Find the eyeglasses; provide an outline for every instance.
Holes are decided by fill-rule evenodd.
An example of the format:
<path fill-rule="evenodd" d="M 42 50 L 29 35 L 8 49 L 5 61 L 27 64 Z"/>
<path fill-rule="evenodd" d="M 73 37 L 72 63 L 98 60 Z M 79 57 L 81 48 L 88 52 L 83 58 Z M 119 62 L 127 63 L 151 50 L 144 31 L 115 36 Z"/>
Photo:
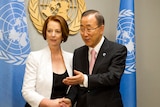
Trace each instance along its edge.
<path fill-rule="evenodd" d="M 89 28 L 81 27 L 80 26 L 80 31 L 83 32 L 87 31 L 85 32 L 89 33 L 95 30 L 101 26 L 98 26 L 94 28 L 88 27 Z"/>

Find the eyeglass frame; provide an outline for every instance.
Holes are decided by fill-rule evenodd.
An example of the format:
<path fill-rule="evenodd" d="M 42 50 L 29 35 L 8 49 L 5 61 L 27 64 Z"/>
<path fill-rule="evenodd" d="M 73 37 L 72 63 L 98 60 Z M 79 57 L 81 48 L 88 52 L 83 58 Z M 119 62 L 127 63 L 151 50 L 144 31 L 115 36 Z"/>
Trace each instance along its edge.
<path fill-rule="evenodd" d="M 103 25 L 100 25 L 94 28 L 87 28 L 83 27 L 83 30 L 81 26 L 80 28 L 80 31 L 84 33 L 86 31 L 88 33 L 89 33 L 94 30 L 95 30 Z"/>

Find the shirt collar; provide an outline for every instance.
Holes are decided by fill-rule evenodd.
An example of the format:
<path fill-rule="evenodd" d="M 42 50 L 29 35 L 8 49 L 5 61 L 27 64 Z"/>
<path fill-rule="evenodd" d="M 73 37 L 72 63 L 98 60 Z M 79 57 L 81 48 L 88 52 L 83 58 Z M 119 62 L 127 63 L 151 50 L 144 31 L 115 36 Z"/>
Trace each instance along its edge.
<path fill-rule="evenodd" d="M 103 35 L 100 41 L 95 47 L 94 50 L 96 51 L 97 55 L 99 51 L 101 46 L 102 46 L 102 45 L 104 41 L 104 38 Z M 89 52 L 94 48 L 89 47 Z"/>

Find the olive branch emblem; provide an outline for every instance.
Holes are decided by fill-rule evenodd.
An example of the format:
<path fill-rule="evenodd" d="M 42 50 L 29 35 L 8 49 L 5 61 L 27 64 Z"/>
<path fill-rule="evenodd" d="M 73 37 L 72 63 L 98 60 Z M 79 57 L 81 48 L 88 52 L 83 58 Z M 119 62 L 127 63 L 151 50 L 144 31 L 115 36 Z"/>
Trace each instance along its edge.
<path fill-rule="evenodd" d="M 40 14 L 37 13 L 39 13 L 38 4 L 38 0 L 30 0 L 29 4 L 30 6 L 29 7 L 30 17 L 32 21 L 33 22 L 35 27 L 37 28 L 38 32 L 42 33 L 42 26 L 44 22 L 45 21 L 41 18 Z"/>
<path fill-rule="evenodd" d="M 38 31 L 40 33 L 42 33 L 42 31 L 44 20 L 40 13 L 40 11 L 39 7 L 38 7 L 40 3 L 39 4 L 39 0 L 30 0 L 29 2 L 29 6 L 28 10 L 29 8 L 30 17 L 35 27 Z M 77 0 L 76 2 L 78 6 L 77 7 L 77 13 L 75 18 L 73 19 L 75 20 L 71 20 L 71 22 L 69 24 L 70 33 L 68 34 L 73 35 L 77 33 L 78 33 L 80 27 L 80 23 L 81 13 L 82 13 L 86 10 L 86 6 L 84 0 Z M 62 6 L 61 8 L 63 8 Z M 75 8 L 74 6 L 73 8 Z M 73 12 L 72 14 L 74 14 Z"/>
<path fill-rule="evenodd" d="M 15 65 L 24 65 L 27 57 L 28 55 L 29 54 L 25 54 L 18 56 L 13 55 L 3 52 L 5 51 L 0 51 L 0 59 L 5 60 L 5 62 L 14 64 Z"/>
<path fill-rule="evenodd" d="M 132 11 L 133 10 L 129 10 L 123 9 L 125 10 L 120 11 L 118 19 L 122 17 L 124 17 L 129 16 L 127 17 L 134 15 Z"/>

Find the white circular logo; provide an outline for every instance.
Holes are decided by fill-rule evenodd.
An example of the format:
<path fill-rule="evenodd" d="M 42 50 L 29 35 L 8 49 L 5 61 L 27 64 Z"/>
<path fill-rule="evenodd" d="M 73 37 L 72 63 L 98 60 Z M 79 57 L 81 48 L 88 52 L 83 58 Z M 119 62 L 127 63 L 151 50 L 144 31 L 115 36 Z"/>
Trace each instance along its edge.
<path fill-rule="evenodd" d="M 0 8 L 0 12 L 4 12 L 1 14 L 0 15 L 0 52 L 0 59 L 3 59 L 5 62 L 14 64 L 15 65 L 19 65 L 24 64 L 27 56 L 30 51 L 30 45 L 28 35 L 26 18 L 24 6 L 24 4 L 19 2 L 11 2 L 7 4 Z"/>
<path fill-rule="evenodd" d="M 118 28 L 117 35 L 117 40 L 116 40 L 117 42 L 126 46 L 128 51 L 127 54 L 126 63 L 126 67 L 124 73 L 127 74 L 131 74 L 131 73 L 136 71 L 135 68 L 135 58 L 136 60 L 135 55 L 135 36 L 134 25 L 135 27 L 134 22 L 134 14 L 131 10 L 127 10 L 125 9 L 121 11 L 120 10 L 118 21 L 118 26 L 117 30 Z"/>

